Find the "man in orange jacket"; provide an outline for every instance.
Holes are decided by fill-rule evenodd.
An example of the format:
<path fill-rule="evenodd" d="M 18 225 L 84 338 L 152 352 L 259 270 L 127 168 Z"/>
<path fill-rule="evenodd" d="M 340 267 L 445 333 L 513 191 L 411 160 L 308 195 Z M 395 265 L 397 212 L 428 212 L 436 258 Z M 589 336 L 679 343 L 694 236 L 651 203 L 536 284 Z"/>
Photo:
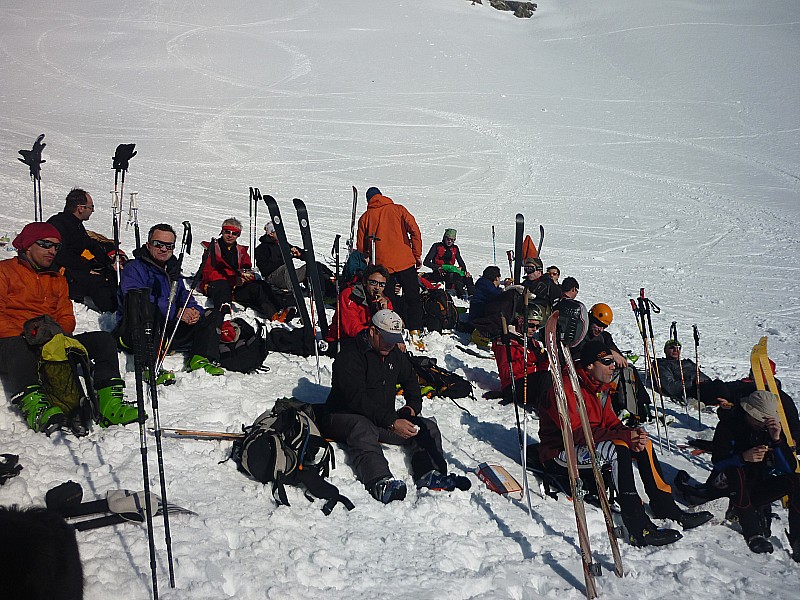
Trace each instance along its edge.
<path fill-rule="evenodd" d="M 366 212 L 361 216 L 358 223 L 357 250 L 370 258 L 370 264 L 381 264 L 391 273 L 386 286 L 386 295 L 396 308 L 401 311 L 411 333 L 412 343 L 419 348 L 424 348 L 424 344 L 419 338 L 422 327 L 422 306 L 420 296 L 420 285 L 417 271 L 422 265 L 422 240 L 419 228 L 414 218 L 406 208 L 393 202 L 391 198 L 382 195 L 378 188 L 370 187 L 366 193 L 368 204 Z M 400 285 L 403 295 L 401 301 L 395 291 L 396 284 Z M 375 249 L 375 256 L 371 256 L 373 244 Z"/>
<path fill-rule="evenodd" d="M 94 382 L 98 397 L 101 426 L 130 423 L 138 418 L 138 410 L 123 401 L 124 382 L 120 377 L 116 346 L 113 337 L 108 332 L 98 331 L 72 335 L 76 324 L 67 282 L 62 273 L 51 266 L 61 245 L 61 235 L 55 227 L 48 223 L 29 223 L 12 242 L 18 253 L 18 257 L 0 261 L 0 370 L 5 388 L 12 396 L 13 403 L 19 407 L 32 430 L 49 433 L 62 427 L 71 428 L 75 434 L 87 433 L 78 410 L 68 414 L 40 386 L 38 368 L 40 348 L 30 345 L 23 336 L 23 328 L 26 322 L 37 317 L 48 316 L 54 321 L 52 327 L 75 339 L 83 346 L 94 363 Z"/>

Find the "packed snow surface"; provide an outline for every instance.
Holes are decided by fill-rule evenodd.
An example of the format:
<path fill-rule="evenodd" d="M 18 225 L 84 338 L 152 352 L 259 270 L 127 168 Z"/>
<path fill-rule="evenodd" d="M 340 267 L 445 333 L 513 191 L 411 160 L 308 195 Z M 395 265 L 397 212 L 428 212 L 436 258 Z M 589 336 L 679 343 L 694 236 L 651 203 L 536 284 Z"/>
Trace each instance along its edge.
<path fill-rule="evenodd" d="M 764 334 L 786 390 L 799 398 L 800 321 L 797 229 L 800 213 L 800 5 L 794 1 L 544 0 L 531 20 L 462 0 L 355 2 L 260 2 L 31 0 L 0 7 L 0 188 L 5 199 L 0 231 L 12 237 L 33 215 L 31 182 L 16 154 L 46 132 L 42 185 L 45 216 L 58 212 L 69 189 L 79 185 L 92 193 L 98 208 L 88 226 L 110 236 L 111 158 L 118 143 L 137 144 L 124 189 L 138 192 L 141 227 L 190 219 L 197 242 L 215 236 L 224 217 L 248 218 L 248 186 L 277 197 L 283 208 L 290 238 L 300 242 L 290 199 L 306 199 L 319 255 L 325 255 L 335 235 L 349 236 L 352 184 L 362 192 L 373 184 L 417 216 L 426 249 L 452 226 L 472 274 L 495 262 L 506 270 L 505 251 L 513 246 L 513 214 L 523 212 L 533 237 L 540 222 L 547 229 L 542 259 L 579 280 L 581 301 L 609 303 L 616 315 L 610 330 L 621 348 L 642 349 L 628 300 L 643 288 L 662 310 L 653 320 L 659 348 L 673 320 L 692 359 L 691 324 L 698 324 L 703 371 L 726 380 L 746 375 L 750 348 Z M 473 476 L 470 492 L 412 492 L 405 501 L 381 506 L 358 484 L 340 446 L 331 480 L 357 505 L 351 513 L 338 506 L 327 518 L 296 489 L 288 490 L 292 507 L 276 507 L 269 488 L 242 476 L 227 458 L 231 443 L 164 437 L 163 458 L 170 500 L 198 513 L 171 519 L 177 588 L 168 589 L 163 524 L 155 522 L 161 597 L 198 599 L 315 598 L 582 598 L 584 593 L 572 505 L 533 494 L 533 520 L 524 503 L 491 493 Z M 589 509 L 592 548 L 606 575 L 597 583 L 602 598 L 795 598 L 800 570 L 787 554 L 785 511 L 773 528 L 776 553 L 759 557 L 748 551 L 739 533 L 723 521 L 725 505 L 713 505 L 717 518 L 666 549 L 638 549 L 622 544 L 625 578 L 615 578 L 601 513 Z M 88 500 L 116 488 L 142 489 L 138 428 L 96 429 L 86 438 L 32 433 L 4 395 L 0 401 L 1 451 L 19 454 L 24 471 L 0 489 L 0 504 L 42 505 L 47 489 L 70 478 L 80 483 Z M 160 392 L 162 426 L 237 431 L 283 395 L 324 402 L 330 381 L 331 360 L 321 359 L 319 384 L 314 360 L 271 354 L 266 375 L 177 373 L 178 383 Z M 426 401 L 426 413 L 439 421 L 452 471 L 468 472 L 484 461 L 502 464 L 521 479 L 513 409 L 480 398 L 483 391 L 500 387 L 494 363 L 459 352 L 455 335 L 429 335 L 429 354 L 475 383 L 477 400 L 462 400 L 468 414 L 442 398 Z M 150 576 L 145 528 L 126 525 L 78 534 L 89 599 L 150 597 Z M 704 480 L 710 462 L 682 447 L 698 425 L 670 402 L 672 448 L 662 455 L 668 477 L 681 468 Z M 79 331 L 113 328 L 113 319 L 76 305 Z M 403 451 L 390 447 L 386 452 L 395 475 L 412 485 Z M 120 354 L 130 397 L 134 395 L 133 360 Z M 154 443 L 149 437 L 151 484 L 157 485 Z M 184 272 L 192 273 L 201 259 L 197 249 L 185 261 Z M 710 437 L 716 417 L 708 411 L 701 435 Z M 134 233 L 127 228 L 121 241 L 130 252 Z M 166 366 L 180 371 L 183 359 L 172 355 Z"/>

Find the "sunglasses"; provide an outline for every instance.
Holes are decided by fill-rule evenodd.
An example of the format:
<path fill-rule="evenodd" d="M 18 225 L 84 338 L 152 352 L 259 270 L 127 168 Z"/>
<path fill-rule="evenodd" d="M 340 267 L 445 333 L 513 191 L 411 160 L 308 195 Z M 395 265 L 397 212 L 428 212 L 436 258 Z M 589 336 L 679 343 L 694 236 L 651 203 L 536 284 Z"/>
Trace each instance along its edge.
<path fill-rule="evenodd" d="M 159 249 L 174 250 L 175 246 L 175 242 L 167 242 L 159 240 L 153 240 L 148 242 L 153 246 Z"/>
<path fill-rule="evenodd" d="M 238 237 L 241 235 L 241 231 L 237 230 L 223 228 L 222 230 L 222 234 L 232 235 L 236 237 Z"/>
<path fill-rule="evenodd" d="M 445 237 L 444 240 L 445 243 L 450 242 L 454 243 L 456 240 L 455 238 Z"/>
<path fill-rule="evenodd" d="M 41 239 L 43 240 L 36 240 L 35 244 L 44 249 L 49 249 L 53 248 L 58 252 L 63 244 L 58 242 L 53 242 L 49 240 Z"/>
<path fill-rule="evenodd" d="M 560 276 L 560 273 L 557 271 L 547 271 L 548 275 L 553 276 Z"/>
<path fill-rule="evenodd" d="M 540 267 L 525 267 L 525 272 L 527 273 L 531 273 L 539 271 L 540 272 L 544 270 Z"/>
<path fill-rule="evenodd" d="M 614 361 L 613 357 L 604 357 L 606 358 L 598 359 L 598 362 L 602 363 L 604 365 L 608 366 L 613 365 L 615 361 Z"/>
<path fill-rule="evenodd" d="M 384 281 L 380 281 L 372 279 L 367 280 L 368 285 L 381 288 L 385 288 L 386 284 L 386 282 Z"/>
<path fill-rule="evenodd" d="M 681 345 L 672 345 L 667 347 L 667 350 L 671 350 L 676 349 L 680 350 L 681 349 Z"/>

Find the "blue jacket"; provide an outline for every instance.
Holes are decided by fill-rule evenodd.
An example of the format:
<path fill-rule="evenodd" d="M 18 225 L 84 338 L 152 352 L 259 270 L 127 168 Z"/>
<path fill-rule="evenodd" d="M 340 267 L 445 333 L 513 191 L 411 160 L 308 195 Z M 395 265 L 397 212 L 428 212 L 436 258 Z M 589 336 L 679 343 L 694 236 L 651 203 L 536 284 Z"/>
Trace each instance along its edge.
<path fill-rule="evenodd" d="M 162 318 L 166 315 L 168 306 L 171 283 L 177 279 L 176 296 L 173 303 L 168 320 L 173 320 L 185 302 L 189 294 L 180 275 L 177 257 L 172 256 L 163 267 L 159 267 L 153 260 L 145 245 L 133 252 L 134 260 L 127 262 L 121 273 L 121 281 L 118 290 L 119 307 L 116 315 L 118 324 L 122 321 L 123 315 L 124 296 L 130 289 L 150 289 L 150 301 L 157 306 Z M 193 298 L 189 298 L 187 308 L 196 308 L 202 315 L 204 310 Z"/>
<path fill-rule="evenodd" d="M 484 316 L 486 304 L 491 300 L 500 295 L 504 291 L 500 288 L 495 286 L 493 282 L 482 276 L 476 281 L 473 295 L 470 302 L 469 311 L 469 317 L 470 321 Z"/>

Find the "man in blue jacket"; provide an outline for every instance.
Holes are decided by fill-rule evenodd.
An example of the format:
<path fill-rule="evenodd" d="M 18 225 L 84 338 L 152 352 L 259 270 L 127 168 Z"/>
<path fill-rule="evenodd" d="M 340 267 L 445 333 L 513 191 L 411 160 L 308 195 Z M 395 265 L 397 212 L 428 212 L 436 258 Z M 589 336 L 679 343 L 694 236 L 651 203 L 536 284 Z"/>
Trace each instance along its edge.
<path fill-rule="evenodd" d="M 132 348 L 128 325 L 124 321 L 124 296 L 131 289 L 148 289 L 151 303 L 157 308 L 158 336 L 165 326 L 169 337 L 175 329 L 175 334 L 171 348 L 175 350 L 189 350 L 190 359 L 187 365 L 187 371 L 202 369 L 212 375 L 223 375 L 225 370 L 213 363 L 219 359 L 219 328 L 223 316 L 217 311 L 211 311 L 205 316 L 204 310 L 194 299 L 183 283 L 178 262 L 174 255 L 176 233 L 170 225 L 161 223 L 153 226 L 149 231 L 147 243 L 133 253 L 134 260 L 128 262 L 121 274 L 121 283 L 119 289 L 119 308 L 117 312 L 117 330 L 123 346 Z M 176 283 L 176 291 L 170 307 L 170 293 L 172 283 Z"/>

